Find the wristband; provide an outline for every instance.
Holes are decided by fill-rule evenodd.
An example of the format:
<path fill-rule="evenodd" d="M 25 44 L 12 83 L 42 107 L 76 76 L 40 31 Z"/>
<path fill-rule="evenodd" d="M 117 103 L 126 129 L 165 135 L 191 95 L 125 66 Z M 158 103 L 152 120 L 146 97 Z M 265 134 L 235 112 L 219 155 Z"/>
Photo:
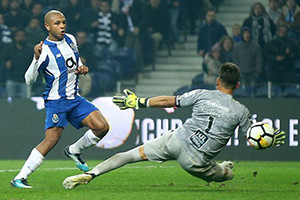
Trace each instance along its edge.
<path fill-rule="evenodd" d="M 139 98 L 137 99 L 138 105 L 138 107 L 143 108 L 149 107 L 149 98 Z"/>

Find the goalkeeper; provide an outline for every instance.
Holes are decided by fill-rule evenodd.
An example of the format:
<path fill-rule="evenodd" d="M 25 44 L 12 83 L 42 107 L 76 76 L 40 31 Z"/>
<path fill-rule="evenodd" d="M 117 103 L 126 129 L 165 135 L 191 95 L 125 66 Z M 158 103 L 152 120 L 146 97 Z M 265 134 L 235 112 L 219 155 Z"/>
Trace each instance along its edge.
<path fill-rule="evenodd" d="M 127 89 L 124 90 L 125 95 L 115 95 L 112 101 L 122 109 L 132 108 L 136 109 L 150 107 L 178 107 L 193 106 L 192 118 L 188 120 L 174 131 L 170 131 L 155 139 L 148 142 L 143 145 L 123 153 L 118 153 L 95 167 L 86 173 L 69 177 L 64 180 L 63 185 L 66 189 L 71 189 L 78 185 L 89 183 L 93 178 L 113 170 L 130 163 L 146 160 L 161 162 L 169 160 L 177 160 L 183 169 L 192 175 L 208 182 L 214 181 L 219 182 L 230 180 L 234 177 L 232 169 L 235 165 L 230 161 L 226 161 L 218 163 L 212 159 L 225 147 L 238 125 L 240 130 L 245 133 L 251 125 L 250 113 L 246 107 L 233 99 L 232 95 L 239 86 L 239 79 L 240 75 L 238 66 L 232 63 L 225 63 L 220 70 L 219 76 L 216 81 L 216 90 L 196 90 L 177 96 L 162 96 L 150 98 L 139 98 L 132 92 Z M 284 132 L 278 131 L 273 145 L 282 144 L 285 137 Z"/>

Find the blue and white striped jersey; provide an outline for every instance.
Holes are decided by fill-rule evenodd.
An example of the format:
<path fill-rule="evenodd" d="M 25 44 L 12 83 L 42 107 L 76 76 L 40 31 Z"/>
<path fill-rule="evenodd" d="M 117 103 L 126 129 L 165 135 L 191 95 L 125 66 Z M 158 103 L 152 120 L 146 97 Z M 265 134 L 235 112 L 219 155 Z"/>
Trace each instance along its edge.
<path fill-rule="evenodd" d="M 25 79 L 27 84 L 30 85 L 34 83 L 41 72 L 43 72 L 46 83 L 46 87 L 43 96 L 45 100 L 56 100 L 61 98 L 74 99 L 76 95 L 79 95 L 78 90 L 78 75 L 74 73 L 79 66 L 83 65 L 80 59 L 76 41 L 74 36 L 70 34 L 65 34 L 65 38 L 60 41 L 52 41 L 47 38 L 44 42 L 42 46 L 42 51 L 40 56 L 37 61 L 34 57 L 32 62 L 25 74 Z"/>

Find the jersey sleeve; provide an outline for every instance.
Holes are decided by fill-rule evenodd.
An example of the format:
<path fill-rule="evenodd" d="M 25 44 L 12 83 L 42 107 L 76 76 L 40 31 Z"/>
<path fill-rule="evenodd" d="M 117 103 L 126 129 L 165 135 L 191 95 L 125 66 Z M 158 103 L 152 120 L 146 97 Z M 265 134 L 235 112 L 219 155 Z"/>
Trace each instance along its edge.
<path fill-rule="evenodd" d="M 176 106 L 181 107 L 185 107 L 193 105 L 197 102 L 196 101 L 200 100 L 203 93 L 203 90 L 199 89 L 195 90 L 193 90 L 189 92 L 185 93 L 181 95 L 176 96 Z"/>
<path fill-rule="evenodd" d="M 48 64 L 47 61 L 47 59 L 49 63 L 49 59 L 47 55 L 46 57 L 46 54 L 42 53 L 39 59 L 35 59 L 35 56 L 33 56 L 33 59 L 25 74 L 25 81 L 27 85 L 32 85 L 36 80 L 42 67 Z M 46 46 L 42 47 L 45 48 L 45 47 Z"/>

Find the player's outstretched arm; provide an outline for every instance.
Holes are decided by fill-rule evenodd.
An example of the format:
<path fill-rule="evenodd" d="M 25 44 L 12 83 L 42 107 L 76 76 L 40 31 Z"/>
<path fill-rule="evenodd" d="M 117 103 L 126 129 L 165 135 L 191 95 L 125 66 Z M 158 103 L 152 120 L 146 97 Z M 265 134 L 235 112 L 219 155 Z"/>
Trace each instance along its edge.
<path fill-rule="evenodd" d="M 285 137 L 286 139 L 285 132 L 280 130 L 277 128 L 274 129 L 275 132 L 274 141 L 272 145 L 274 146 L 279 145 L 283 145 L 284 143 Z"/>
<path fill-rule="evenodd" d="M 175 106 L 175 96 L 160 96 L 156 97 L 148 98 L 137 97 L 134 93 L 127 89 L 125 89 L 123 94 L 118 94 L 114 95 L 113 99 L 113 103 L 120 107 L 120 109 L 124 109 L 131 108 L 139 109 L 141 107 L 170 107 Z"/>

